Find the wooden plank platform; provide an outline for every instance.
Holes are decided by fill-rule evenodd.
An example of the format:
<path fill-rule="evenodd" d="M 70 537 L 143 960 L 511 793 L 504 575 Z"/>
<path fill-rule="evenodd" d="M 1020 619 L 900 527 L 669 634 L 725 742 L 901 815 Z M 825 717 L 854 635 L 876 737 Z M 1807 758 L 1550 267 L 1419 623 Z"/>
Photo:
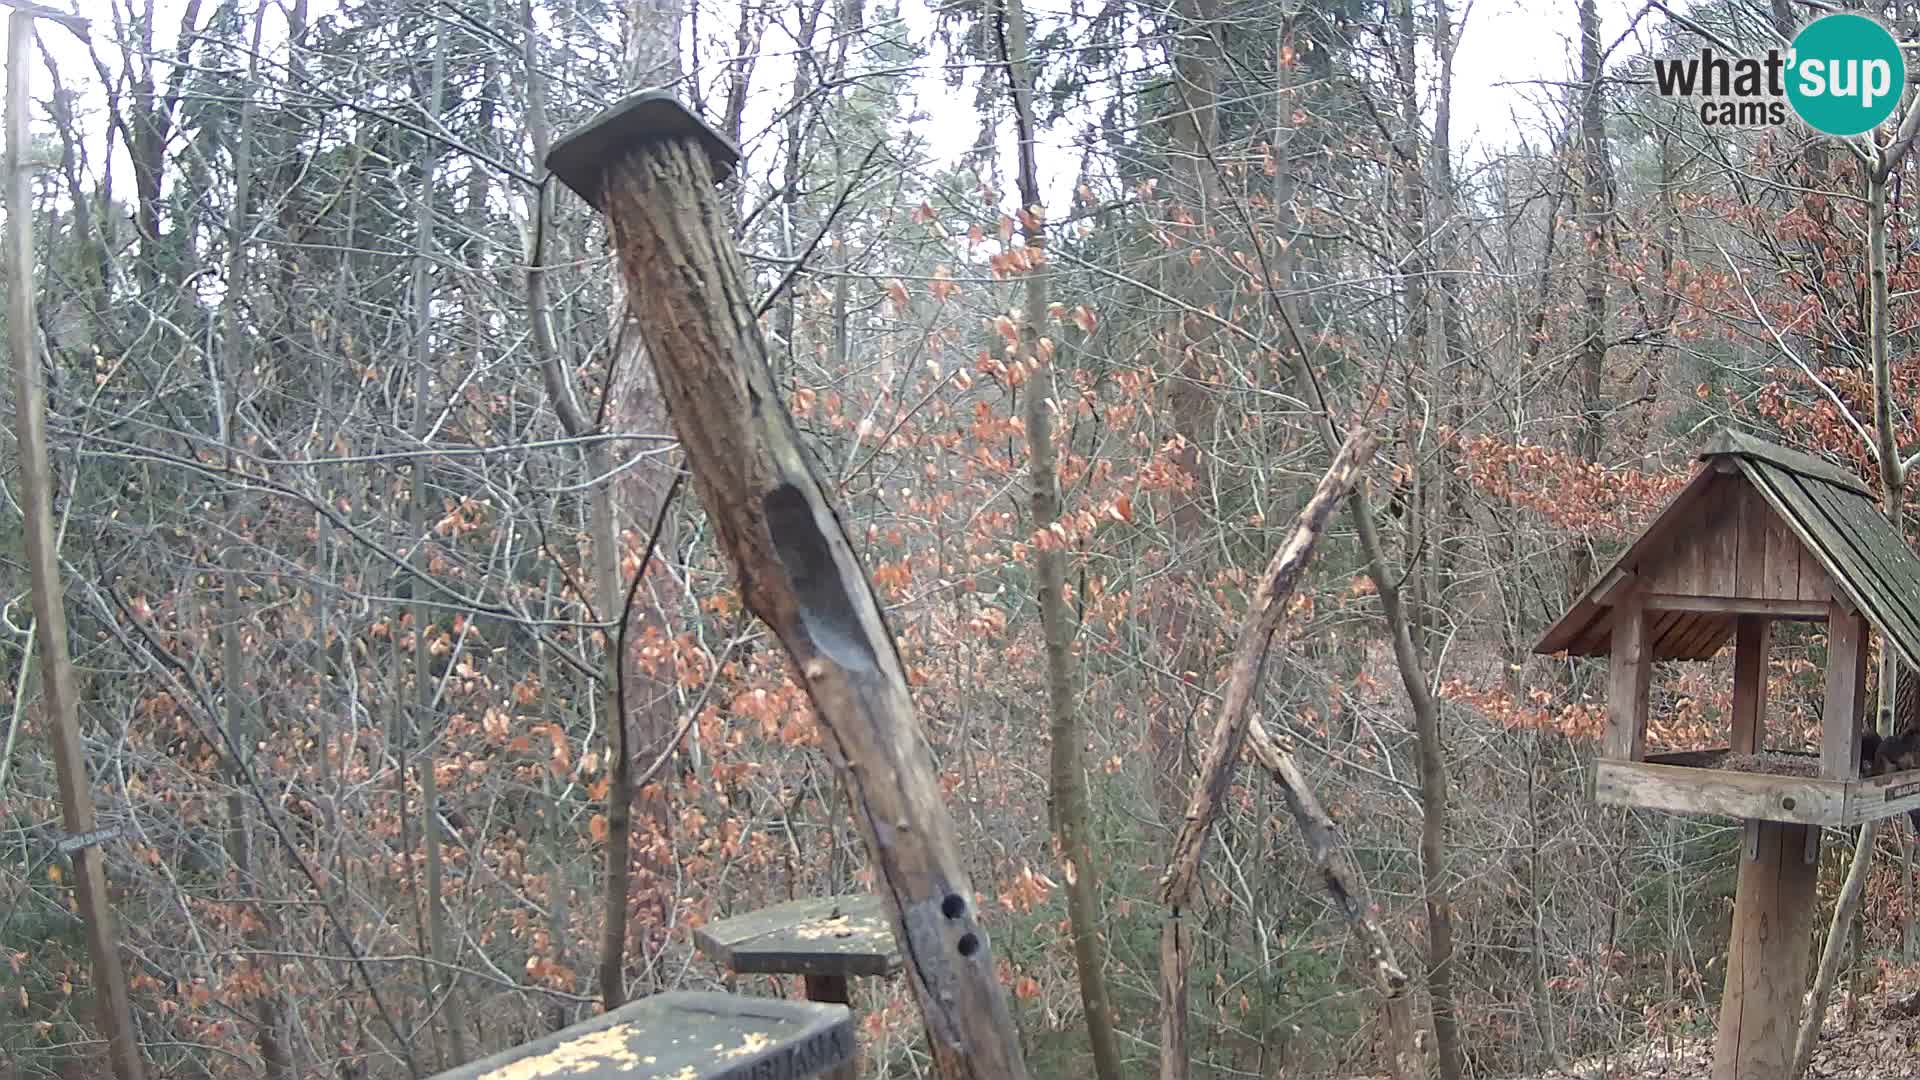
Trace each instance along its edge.
<path fill-rule="evenodd" d="M 651 996 L 508 1051 L 439 1074 L 434 1080 L 788 1080 L 815 1076 L 852 1060 L 855 1050 L 852 1014 L 843 1006 L 705 992 L 675 992 Z"/>
<path fill-rule="evenodd" d="M 1830 779 L 1733 771 L 1712 767 L 1730 751 L 1721 749 L 1651 755 L 1645 762 L 1600 759 L 1595 772 L 1595 798 L 1600 804 L 1832 827 L 1850 826 L 1901 814 L 1920 807 L 1920 769 L 1855 780 Z M 1806 756 L 1817 765 L 1818 756 Z"/>
<path fill-rule="evenodd" d="M 793 901 L 709 923 L 693 932 L 697 950 L 736 974 L 789 974 L 854 977 L 891 975 L 901 968 L 901 958 L 890 922 L 877 896 L 859 895 Z"/>
<path fill-rule="evenodd" d="M 1851 783 L 1848 801 L 1847 824 L 1854 824 L 1907 813 L 1920 807 L 1920 770 L 1906 770 Z"/>

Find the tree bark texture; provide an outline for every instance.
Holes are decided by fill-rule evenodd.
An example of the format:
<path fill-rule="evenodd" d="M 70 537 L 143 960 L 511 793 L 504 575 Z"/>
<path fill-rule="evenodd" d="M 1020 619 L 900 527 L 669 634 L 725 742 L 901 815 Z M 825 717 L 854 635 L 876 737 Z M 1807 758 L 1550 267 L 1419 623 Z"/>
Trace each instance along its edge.
<path fill-rule="evenodd" d="M 893 635 L 795 428 L 773 385 L 741 258 L 734 250 L 706 151 L 688 138 L 632 144 L 602 171 L 603 205 L 634 309 L 667 404 L 719 544 L 737 571 L 745 606 L 769 625 L 784 646 L 817 711 L 829 755 L 847 786 L 854 815 L 872 859 L 876 889 L 892 916 L 907 979 L 922 1011 L 936 1068 L 948 1078 L 1024 1078 L 1026 1072 L 1017 1034 L 974 906 L 975 898 L 925 744 L 921 742 Z"/>
<path fill-rule="evenodd" d="M 412 613 L 415 710 L 403 746 L 418 749 L 412 765 L 419 785 L 429 951 L 434 962 L 427 969 L 430 1002 L 443 1002 L 451 1067 L 468 1061 L 465 1014 L 447 919 L 436 743 L 438 726 L 434 674 L 427 633 L 435 612 L 428 604 L 415 602 Z M 439 146 L 431 141 L 423 143 L 412 284 L 414 398 L 412 424 L 415 437 L 425 443 L 432 414 L 426 402 L 431 392 L 432 338 L 432 266 L 435 226 L 433 187 Z M 429 515 L 425 460 L 415 460 L 410 470 L 412 524 L 416 535 L 425 535 Z M 446 69 L 447 34 L 437 33 L 426 110 L 428 116 L 437 118 Z M 431 576 L 429 550 L 422 544 L 414 554 L 420 577 Z"/>
<path fill-rule="evenodd" d="M 1122 1074 L 1103 967 L 1097 873 L 1091 837 L 1092 822 L 1083 764 L 1084 734 L 1075 696 L 1072 647 L 1074 629 L 1065 596 L 1065 551 L 1046 535 L 1061 515 L 1061 501 L 1052 426 L 1054 368 L 1040 347 L 1040 328 L 1045 324 L 1050 273 L 1045 258 L 1046 233 L 1035 151 L 1034 89 L 1022 0 L 1003 0 L 1002 41 L 1015 108 L 1018 137 L 1018 184 L 1022 207 L 1023 239 L 1034 257 L 1025 275 L 1024 316 L 1020 330 L 1020 357 L 1030 371 L 1021 406 L 1030 449 L 1029 471 L 1033 520 L 1036 584 L 1045 648 L 1050 720 L 1050 817 L 1055 837 L 1064 858 L 1069 921 L 1083 1010 L 1096 1076 L 1101 1080 L 1120 1080 Z"/>
<path fill-rule="evenodd" d="M 1596 0 L 1581 0 L 1578 13 L 1581 36 L 1581 78 L 1584 86 L 1580 116 L 1582 151 L 1580 216 L 1584 235 L 1583 303 L 1577 317 L 1577 367 L 1582 421 L 1576 437 L 1576 458 L 1590 465 L 1600 461 L 1608 413 L 1603 398 L 1604 367 L 1608 350 L 1606 338 L 1608 261 L 1606 243 L 1611 167 L 1603 115 L 1602 85 L 1604 74 Z M 1568 583 L 1570 598 L 1585 591 L 1594 573 L 1593 556 L 1584 541 L 1575 543 Z"/>
<path fill-rule="evenodd" d="M 1167 456 L 1184 481 L 1170 494 L 1168 549 L 1175 570 L 1160 583 L 1153 601 L 1154 622 L 1161 634 L 1165 675 L 1147 716 L 1147 740 L 1156 811 L 1170 826 L 1182 807 L 1193 765 L 1188 729 L 1197 711 L 1199 671 L 1211 667 L 1202 607 L 1193 598 L 1203 593 L 1208 574 L 1206 536 L 1214 503 L 1214 467 L 1208 456 L 1219 412 L 1204 359 L 1219 346 L 1218 327 L 1197 313 L 1213 309 L 1230 310 L 1234 290 L 1213 259 L 1204 259 L 1195 267 L 1183 265 L 1173 290 L 1192 306 L 1181 318 L 1176 344 L 1179 366 L 1167 378 L 1167 408 L 1177 438 Z M 1174 159 L 1168 169 L 1192 219 L 1195 245 L 1214 244 L 1215 212 L 1224 202 L 1213 152 L 1218 133 L 1219 72 L 1225 62 L 1215 34 L 1221 21 L 1219 0 L 1178 0 L 1169 16 L 1174 109 L 1167 122 Z"/>
<path fill-rule="evenodd" d="M 607 914 L 602 946 L 602 997 L 624 999 L 624 967 L 631 906 L 637 897 L 649 920 L 640 927 L 643 956 L 651 955 L 671 919 L 674 858 L 671 845 L 673 811 L 666 783 L 654 782 L 634 790 L 634 760 L 650 761 L 666 751 L 676 726 L 674 682 L 617 650 L 617 629 L 604 630 L 607 657 L 606 714 L 609 721 L 609 813 Z M 592 515 L 597 616 L 607 624 L 630 623 L 626 640 L 637 644 L 670 633 L 667 612 L 643 582 L 632 591 L 623 586 L 620 569 L 628 535 L 644 536 L 659 516 L 676 469 L 656 443 L 597 443 L 588 456 L 592 475 L 610 477 L 596 490 Z M 610 363 L 599 421 L 617 434 L 664 435 L 670 423 L 634 312 L 630 282 L 618 276 L 609 313 Z M 625 60 L 629 80 L 636 87 L 670 86 L 681 78 L 681 0 L 628 0 Z M 654 456 L 612 476 L 621 454 L 655 450 Z M 662 519 L 661 552 L 677 549 L 671 516 Z"/>
<path fill-rule="evenodd" d="M 41 678 L 65 830 L 70 835 L 89 833 L 96 827 L 95 810 L 79 728 L 78 695 L 68 639 L 68 628 L 53 524 L 52 479 L 46 436 L 46 392 L 36 337 L 31 182 L 26 156 L 30 148 L 29 99 L 33 15 L 17 10 L 9 16 L 7 54 L 7 191 L 8 335 L 13 364 L 20 498 L 33 616 L 41 660 Z M 93 973 L 92 993 L 116 1080 L 143 1080 L 144 1068 L 132 1023 L 126 978 L 118 953 L 101 845 L 88 843 L 73 854 L 76 897 Z"/>
<path fill-rule="evenodd" d="M 259 700 L 249 656 L 241 641 L 246 620 L 244 549 L 237 544 L 230 547 L 221 588 L 221 676 L 226 702 L 228 766 L 232 773 L 232 786 L 227 796 L 227 830 L 225 845 L 240 889 L 251 905 L 255 919 L 242 934 L 255 956 L 250 963 L 260 969 L 262 989 L 254 1004 L 255 1042 L 267 1080 L 285 1080 L 291 1068 L 280 1035 L 283 1025 L 279 1007 L 282 982 L 271 950 L 278 934 L 276 911 L 261 900 L 248 816 L 243 759 L 260 740 L 254 733 Z M 247 249 L 256 104 L 250 94 L 242 103 L 234 143 L 234 202 L 227 228 L 227 287 L 221 299 L 221 351 L 226 385 L 218 424 L 229 470 L 235 468 L 239 406 L 250 364 L 241 311 L 251 272 Z M 229 488 L 222 499 L 230 526 L 238 536 L 250 502 L 240 488 Z M 265 18 L 264 8 L 254 16 L 248 83 L 257 86 L 259 49 Z"/>
<path fill-rule="evenodd" d="M 1160 950 L 1161 1080 L 1185 1080 L 1191 1074 L 1187 1036 L 1187 975 L 1192 945 L 1185 921 L 1208 835 L 1218 814 L 1251 721 L 1250 706 L 1261 681 L 1272 638 L 1286 615 L 1286 606 L 1331 516 L 1353 486 L 1377 444 L 1365 428 L 1357 428 L 1337 454 L 1256 588 L 1236 645 L 1223 698 L 1196 782 L 1159 887 L 1164 913 Z"/>
<path fill-rule="evenodd" d="M 1073 688 L 1073 625 L 1066 598 L 1066 554 L 1060 545 L 1042 540 L 1033 545 L 1033 559 L 1046 651 L 1046 708 L 1048 712 L 1048 809 L 1066 868 L 1068 919 L 1094 1071 L 1100 1080 L 1120 1079 L 1119 1048 L 1114 1041 L 1114 1011 L 1106 993 L 1106 973 L 1100 964 L 1100 898 L 1094 893 L 1100 881 L 1092 851 L 1092 810 L 1087 803 L 1087 771 L 1080 748 L 1087 742 Z M 1041 329 L 1046 321 L 1046 289 L 1052 278 L 1046 266 L 1046 210 L 1041 202 L 1041 177 L 1033 148 L 1039 127 L 1033 118 L 1033 66 L 1027 55 L 1027 14 L 1021 0 L 1004 0 L 1001 47 L 1006 57 L 1006 78 L 1014 95 L 1014 122 L 1020 136 L 1021 235 L 1035 256 L 1025 278 L 1025 318 L 1020 321 L 1020 355 L 1031 373 L 1020 398 L 1030 455 L 1026 470 L 1033 487 L 1033 530 L 1042 535 L 1060 519 L 1060 478 L 1054 446 L 1054 368 L 1041 349 Z"/>

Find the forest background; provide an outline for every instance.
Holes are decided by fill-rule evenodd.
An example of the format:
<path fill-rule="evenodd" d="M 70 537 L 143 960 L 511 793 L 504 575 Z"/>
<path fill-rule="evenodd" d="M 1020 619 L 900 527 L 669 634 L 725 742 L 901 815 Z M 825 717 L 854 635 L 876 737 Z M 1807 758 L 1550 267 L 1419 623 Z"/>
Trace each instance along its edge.
<path fill-rule="evenodd" d="M 1592 664 L 1530 655 L 1536 635 L 1676 489 L 1710 431 L 1734 425 L 1881 479 L 1915 445 L 1920 259 L 1904 155 L 1881 174 L 1805 127 L 1721 130 L 1651 90 L 1648 59 L 1698 49 L 1702 33 L 1757 51 L 1810 14 L 1796 3 L 1450 5 L 1446 0 L 1175 0 L 1171 5 L 613 0 L 115 1 L 92 6 L 90 46 L 43 22 L 35 61 L 33 219 L 58 521 L 85 735 L 139 1036 L 158 1076 L 420 1076 L 593 1014 L 605 994 L 721 984 L 689 940 L 702 921 L 786 899 L 861 890 L 863 858 L 802 692 L 766 632 L 746 619 L 696 501 L 674 495 L 677 453 L 595 214 L 538 186 L 548 142 L 633 86 L 668 86 L 749 154 L 724 191 L 760 294 L 776 372 L 887 604 L 1036 1075 L 1084 1075 L 1089 1060 L 1066 901 L 1070 876 L 1091 881 L 1118 1056 L 1142 1071 L 1156 1058 L 1157 889 L 1254 579 L 1330 459 L 1321 421 L 1366 414 L 1385 437 L 1359 500 L 1319 549 L 1256 707 L 1297 748 L 1412 977 L 1442 1075 L 1512 1074 L 1705 1028 L 1718 998 L 1739 841 L 1732 822 L 1600 811 L 1587 796 L 1605 685 Z M 1192 1066 L 1205 1077 L 1381 1070 L 1388 1035 L 1365 955 L 1325 897 L 1271 779 L 1243 769 L 1230 792 L 1193 911 Z M 20 511 L 10 469 L 0 514 L 0 677 L 0 1061 L 29 1077 L 91 1076 L 101 1052 L 29 637 Z M 1093 861 L 1070 875 L 1052 838 L 1048 742 L 1057 728 L 1033 564 L 1043 550 L 1062 559 Z M 1911 835 L 1883 829 L 1845 979 L 1858 990 L 1913 978 Z M 1038 529 L 1029 502 L 1022 288 L 1041 269 L 1062 516 Z M 1653 743 L 1688 748 L 1724 730 L 1731 681 L 1725 659 L 1656 669 Z M 1815 746 L 1825 645 L 1817 627 L 1780 631 L 1769 679 L 1777 746 Z M 1005 25 L 1028 26 L 1048 244 L 1043 264 L 1023 241 Z M 880 983 L 858 1001 L 870 1061 L 894 1076 L 926 1068 L 912 1002 Z M 1875 380 L 1869 251 L 1886 253 L 1885 379 Z M 613 717 L 632 765 L 631 830 L 614 814 Z M 1849 856 L 1825 844 L 1822 927 Z M 608 874 L 607 846 L 629 851 L 632 873 Z"/>

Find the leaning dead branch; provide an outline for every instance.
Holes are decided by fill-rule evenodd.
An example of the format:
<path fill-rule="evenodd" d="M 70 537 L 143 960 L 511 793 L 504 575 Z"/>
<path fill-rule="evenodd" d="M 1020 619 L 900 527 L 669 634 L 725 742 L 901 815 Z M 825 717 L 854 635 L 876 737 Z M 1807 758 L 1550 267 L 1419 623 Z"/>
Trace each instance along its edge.
<path fill-rule="evenodd" d="M 1185 920 L 1206 843 L 1249 728 L 1251 701 L 1259 686 L 1272 639 L 1285 616 L 1293 590 L 1330 518 L 1354 485 L 1377 443 L 1370 433 L 1357 425 L 1298 517 L 1286 542 L 1275 554 L 1255 592 L 1234 653 L 1228 683 L 1185 816 L 1160 883 L 1160 899 L 1166 910 L 1161 943 L 1161 1075 L 1164 1080 L 1186 1080 L 1191 1063 L 1187 1045 L 1187 975 L 1191 945 Z"/>

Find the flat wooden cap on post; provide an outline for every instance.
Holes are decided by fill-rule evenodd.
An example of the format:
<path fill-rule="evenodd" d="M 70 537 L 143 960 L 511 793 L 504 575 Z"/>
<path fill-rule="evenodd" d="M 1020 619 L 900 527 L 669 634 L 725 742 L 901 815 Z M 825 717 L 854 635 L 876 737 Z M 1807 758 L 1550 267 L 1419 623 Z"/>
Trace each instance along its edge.
<path fill-rule="evenodd" d="M 732 172 L 740 157 L 738 149 L 665 90 L 640 91 L 612 104 L 578 128 L 554 143 L 546 158 L 547 169 L 597 210 L 604 210 L 603 183 L 606 167 L 612 160 L 647 142 L 690 139 L 701 145 L 713 167 L 715 184 L 724 181 Z"/>
<path fill-rule="evenodd" d="M 894 634 L 773 379 L 744 262 L 731 237 L 732 220 L 715 184 L 738 161 L 738 151 L 669 96 L 652 91 L 623 100 L 556 144 L 546 159 L 550 170 L 605 214 L 631 310 L 718 545 L 735 569 L 744 606 L 773 629 L 816 710 L 825 751 L 847 788 L 850 808 L 869 855 L 874 882 L 903 957 L 903 974 L 921 1010 L 937 1072 L 949 1080 L 1026 1080 L 1023 1054 L 930 753 L 921 737 Z"/>
<path fill-rule="evenodd" d="M 695 949 L 734 974 L 802 975 L 808 1001 L 852 1005 L 849 978 L 888 976 L 900 971 L 903 960 L 881 900 L 869 894 L 792 901 L 710 922 L 693 930 Z M 852 1080 L 860 1075 L 857 1061 L 851 1061 L 827 1076 L 832 1080 Z"/>

